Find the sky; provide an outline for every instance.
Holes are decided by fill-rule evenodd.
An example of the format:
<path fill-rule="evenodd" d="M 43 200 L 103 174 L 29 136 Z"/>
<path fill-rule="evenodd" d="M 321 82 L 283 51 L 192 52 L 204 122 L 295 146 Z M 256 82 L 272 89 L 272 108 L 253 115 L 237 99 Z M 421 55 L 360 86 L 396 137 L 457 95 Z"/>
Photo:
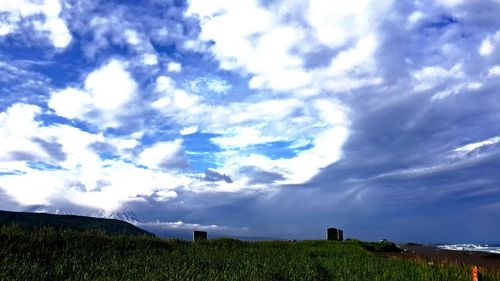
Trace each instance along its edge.
<path fill-rule="evenodd" d="M 375 1 L 293 0 L 144 0 L 140 1 L 58 0 L 1 0 L 0 5 L 0 209 L 20 211 L 36 207 L 107 213 L 131 212 L 143 218 L 142 226 L 160 231 L 201 229 L 233 236 L 322 239 L 328 226 L 344 229 L 345 236 L 373 240 L 385 238 L 398 241 L 447 242 L 498 241 L 500 230 L 500 0 Z"/>

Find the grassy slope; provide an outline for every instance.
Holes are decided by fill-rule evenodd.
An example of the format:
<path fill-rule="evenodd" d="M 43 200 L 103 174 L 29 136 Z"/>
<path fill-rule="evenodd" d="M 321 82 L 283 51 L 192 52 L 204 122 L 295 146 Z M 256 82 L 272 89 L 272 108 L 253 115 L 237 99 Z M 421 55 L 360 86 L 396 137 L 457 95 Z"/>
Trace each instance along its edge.
<path fill-rule="evenodd" d="M 14 224 L 30 230 L 42 227 L 51 227 L 57 229 L 70 229 L 82 231 L 91 230 L 99 230 L 109 234 L 119 234 L 142 235 L 154 236 L 152 234 L 133 225 L 123 221 L 111 219 L 107 219 L 67 215 L 61 215 L 30 213 L 18 212 L 0 211 L 0 225 L 10 225 Z"/>
<path fill-rule="evenodd" d="M 9 227 L 1 227 L 0 232 L 0 280 L 193 280 L 437 280 L 470 280 L 469 269 L 454 265 L 445 266 L 423 262 L 412 262 L 381 257 L 367 250 L 360 242 L 308 241 L 293 243 L 275 241 L 257 242 L 248 242 L 226 239 L 218 239 L 193 243 L 176 240 L 164 240 L 143 236 L 110 236 L 97 232 L 56 231 L 49 229 L 27 232 L 21 228 Z M 485 276 L 484 280 L 499 280 L 499 277 Z"/>

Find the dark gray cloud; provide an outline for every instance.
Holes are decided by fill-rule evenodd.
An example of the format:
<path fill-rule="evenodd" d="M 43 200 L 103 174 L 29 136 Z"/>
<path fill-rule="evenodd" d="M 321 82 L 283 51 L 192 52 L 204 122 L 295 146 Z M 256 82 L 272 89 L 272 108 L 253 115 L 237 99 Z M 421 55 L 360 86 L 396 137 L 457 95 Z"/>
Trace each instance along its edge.
<path fill-rule="evenodd" d="M 203 179 L 203 180 L 211 182 L 224 181 L 227 183 L 232 183 L 233 181 L 230 176 L 225 174 L 221 174 L 215 171 L 208 169 L 205 172 L 205 176 Z"/>
<path fill-rule="evenodd" d="M 44 140 L 40 138 L 34 138 L 33 141 L 38 144 L 39 144 L 42 149 L 52 158 L 57 161 L 62 161 L 66 160 L 67 155 L 66 154 L 62 149 L 62 145 L 56 142 L 51 142 Z"/>
<path fill-rule="evenodd" d="M 253 184 L 270 184 L 276 181 L 283 180 L 286 178 L 281 174 L 274 172 L 272 172 L 266 171 L 258 167 L 252 166 L 244 166 L 239 169 L 239 172 L 244 175 L 250 178 L 248 184 L 252 185 Z"/>
<path fill-rule="evenodd" d="M 171 169 L 180 170 L 185 170 L 190 168 L 190 166 L 184 153 L 180 152 L 180 153 L 170 158 L 163 159 L 159 164 L 159 168 L 166 170 L 173 170 Z"/>
<path fill-rule="evenodd" d="M 432 100 L 432 92 L 415 94 L 409 89 L 397 89 L 401 94 L 375 93 L 369 98 L 363 93 L 353 97 L 350 105 L 354 117 L 350 138 L 344 146 L 343 159 L 325 168 L 307 184 L 285 187 L 270 200 L 262 200 L 258 204 L 261 208 L 273 208 L 271 220 L 286 224 L 287 218 L 294 218 L 304 229 L 293 229 L 293 221 L 290 219 L 290 233 L 299 232 L 306 236 L 313 237 L 323 228 L 329 225 L 345 227 L 348 236 L 357 236 L 373 239 L 384 238 L 429 241 L 447 240 L 463 241 L 496 239 L 493 234 L 500 230 L 500 224 L 488 208 L 484 210 L 483 206 L 496 206 L 500 200 L 500 177 L 497 171 L 500 166 L 500 150 L 498 145 L 488 145 L 459 156 L 455 149 L 469 143 L 479 142 L 500 135 L 500 105 L 498 101 L 496 86 L 492 85 L 480 91 L 464 91 L 445 100 Z M 418 231 L 418 229 L 434 229 L 430 233 Z M 496 231 L 486 233 L 482 230 L 485 228 Z"/>
<path fill-rule="evenodd" d="M 17 202 L 2 190 L 1 185 L 0 188 L 0 210 L 20 211 L 21 209 L 21 207 L 18 202 Z"/>
<path fill-rule="evenodd" d="M 31 161 L 36 160 L 38 159 L 37 155 L 33 154 L 34 153 L 23 151 L 11 151 L 9 154 L 11 159 L 15 161 Z"/>
<path fill-rule="evenodd" d="M 346 229 L 346 236 L 367 239 L 389 238 L 393 240 L 434 242 L 451 241 L 494 241 L 500 229 L 498 214 L 500 210 L 500 177 L 497 170 L 500 165 L 500 149 L 498 144 L 487 145 L 461 154 L 456 149 L 468 144 L 485 141 L 500 135 L 500 85 L 496 79 L 485 76 L 485 70 L 500 63 L 500 59 L 495 54 L 485 59 L 477 51 L 483 39 L 500 28 L 499 17 L 493 16 L 499 11 L 497 3 L 486 1 L 481 3 L 468 2 L 451 10 L 432 6 L 424 19 L 411 30 L 402 28 L 416 7 L 410 2 L 396 2 L 396 16 L 388 18 L 380 29 L 382 44 L 377 54 L 377 66 L 385 81 L 384 87 L 365 88 L 339 97 L 350 109 L 351 126 L 349 139 L 344 145 L 342 159 L 325 168 L 309 182 L 299 185 L 281 187 L 279 192 L 234 198 L 221 205 L 203 204 L 203 215 L 194 211 L 189 217 L 231 225 L 243 222 L 252 229 L 270 236 L 320 238 L 328 226 L 337 226 Z M 448 70 L 455 64 L 462 64 L 463 77 L 441 78 L 439 83 L 425 91 L 415 92 L 412 74 L 424 67 L 436 66 Z M 466 82 L 480 82 L 480 88 L 461 87 L 452 94 L 440 99 L 434 97 L 438 93 Z M 252 178 L 259 180 L 258 174 L 252 174 Z M 219 198 L 225 198 L 223 194 L 218 194 Z"/>
<path fill-rule="evenodd" d="M 115 153 L 116 152 L 116 148 L 112 145 L 108 143 L 102 142 L 95 142 L 91 144 L 90 143 L 90 148 L 96 152 L 101 153 L 107 152 L 111 153 Z"/>

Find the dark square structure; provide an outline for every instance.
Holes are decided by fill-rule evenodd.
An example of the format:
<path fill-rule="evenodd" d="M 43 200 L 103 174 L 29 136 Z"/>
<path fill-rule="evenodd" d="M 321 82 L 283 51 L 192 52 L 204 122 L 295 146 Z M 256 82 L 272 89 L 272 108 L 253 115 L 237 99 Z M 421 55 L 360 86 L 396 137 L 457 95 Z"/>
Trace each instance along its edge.
<path fill-rule="evenodd" d="M 195 231 L 197 230 L 193 231 L 193 241 L 207 240 L 207 232 L 205 231 Z"/>
<path fill-rule="evenodd" d="M 343 241 L 343 231 L 339 229 L 333 228 L 328 228 L 327 231 L 327 240 L 339 241 Z"/>

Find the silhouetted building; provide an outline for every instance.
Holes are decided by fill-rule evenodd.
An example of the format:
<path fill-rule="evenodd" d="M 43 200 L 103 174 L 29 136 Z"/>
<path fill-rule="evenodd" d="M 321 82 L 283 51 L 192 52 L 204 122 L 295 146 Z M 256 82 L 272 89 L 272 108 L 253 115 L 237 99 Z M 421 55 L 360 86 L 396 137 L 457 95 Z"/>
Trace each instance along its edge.
<path fill-rule="evenodd" d="M 343 231 L 339 229 L 333 228 L 328 228 L 327 231 L 327 240 L 342 241 L 343 241 Z"/>
<path fill-rule="evenodd" d="M 197 230 L 193 231 L 193 241 L 206 240 L 207 240 L 207 232 L 203 231 L 195 231 Z"/>

